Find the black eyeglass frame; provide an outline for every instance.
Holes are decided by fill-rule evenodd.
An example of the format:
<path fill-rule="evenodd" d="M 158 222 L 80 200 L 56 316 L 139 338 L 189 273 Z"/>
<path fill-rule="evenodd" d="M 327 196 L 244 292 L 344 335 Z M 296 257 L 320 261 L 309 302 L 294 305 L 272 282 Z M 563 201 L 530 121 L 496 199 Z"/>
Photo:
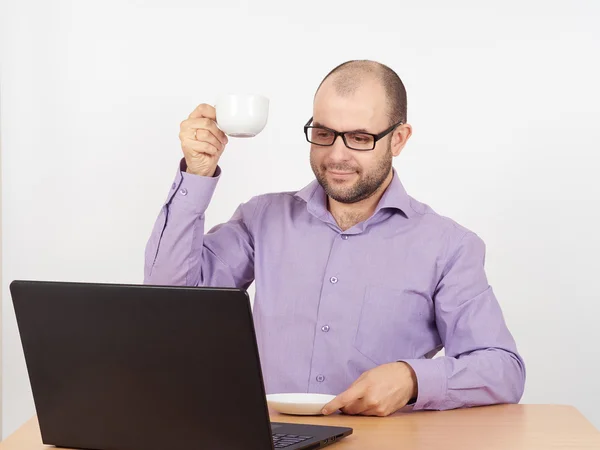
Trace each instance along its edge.
<path fill-rule="evenodd" d="M 325 147 L 329 146 L 333 146 L 338 136 L 341 136 L 346 147 L 352 150 L 359 151 L 372 151 L 375 147 L 377 142 L 394 130 L 394 129 L 403 124 L 403 121 L 400 121 L 380 133 L 376 134 L 360 131 L 351 131 L 339 132 L 330 128 L 322 126 L 310 126 L 310 123 L 314 120 L 312 116 L 304 126 L 304 131 L 306 139 L 309 143 L 316 145 Z M 356 133 L 366 135 L 373 137 L 373 144 L 372 148 L 362 149 L 357 149 L 349 146 L 346 140 L 346 133 L 347 134 Z M 309 140 L 308 133 L 308 129 L 323 129 L 333 133 L 334 137 L 331 144 L 321 144 L 315 143 Z"/>

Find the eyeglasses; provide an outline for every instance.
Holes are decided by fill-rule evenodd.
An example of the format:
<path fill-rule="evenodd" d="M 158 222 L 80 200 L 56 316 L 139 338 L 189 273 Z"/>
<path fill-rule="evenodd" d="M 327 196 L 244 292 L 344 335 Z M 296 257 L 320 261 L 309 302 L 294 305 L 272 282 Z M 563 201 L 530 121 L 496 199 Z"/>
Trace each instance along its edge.
<path fill-rule="evenodd" d="M 368 151 L 374 149 L 377 141 L 384 137 L 391 132 L 397 127 L 403 123 L 402 121 L 398 122 L 382 132 L 378 134 L 374 134 L 362 131 L 353 131 L 341 132 L 322 126 L 309 126 L 314 119 L 311 117 L 304 127 L 304 131 L 307 141 L 313 144 L 321 146 L 332 146 L 339 135 L 342 137 L 344 143 L 349 149 L 361 151 Z"/>

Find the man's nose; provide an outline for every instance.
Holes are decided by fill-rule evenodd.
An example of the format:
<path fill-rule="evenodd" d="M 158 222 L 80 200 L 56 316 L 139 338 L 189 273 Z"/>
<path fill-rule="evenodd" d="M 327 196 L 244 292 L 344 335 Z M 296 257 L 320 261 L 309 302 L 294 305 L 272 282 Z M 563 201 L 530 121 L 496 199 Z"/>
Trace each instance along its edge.
<path fill-rule="evenodd" d="M 341 135 L 335 137 L 336 138 L 333 144 L 330 148 L 330 158 L 337 161 L 342 160 L 346 160 L 350 159 L 351 151 L 345 144 Z"/>

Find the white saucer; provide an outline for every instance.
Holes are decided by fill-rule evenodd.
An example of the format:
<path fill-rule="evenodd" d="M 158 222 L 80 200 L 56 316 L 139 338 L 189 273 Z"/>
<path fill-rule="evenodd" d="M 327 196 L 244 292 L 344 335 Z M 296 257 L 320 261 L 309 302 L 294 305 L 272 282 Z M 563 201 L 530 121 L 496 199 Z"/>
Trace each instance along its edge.
<path fill-rule="evenodd" d="M 271 394 L 267 395 L 267 401 L 269 406 L 276 411 L 283 414 L 298 415 L 321 415 L 322 408 L 328 403 L 336 397 L 334 395 L 310 393 L 286 393 L 282 394 Z"/>

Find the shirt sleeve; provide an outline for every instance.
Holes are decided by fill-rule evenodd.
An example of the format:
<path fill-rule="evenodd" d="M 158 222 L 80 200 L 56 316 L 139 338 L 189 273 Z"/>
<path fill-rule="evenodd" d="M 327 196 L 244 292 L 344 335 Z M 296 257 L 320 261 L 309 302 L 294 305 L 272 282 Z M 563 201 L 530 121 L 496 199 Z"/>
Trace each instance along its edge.
<path fill-rule="evenodd" d="M 221 171 L 219 167 L 213 177 L 205 177 L 186 173 L 183 159 L 166 200 L 156 220 L 145 250 L 144 283 L 159 285 L 204 286 L 248 288 L 254 279 L 254 246 L 250 223 L 258 206 L 259 198 L 255 198 L 239 206 L 230 220 L 215 227 L 205 234 L 205 214 L 221 175 Z"/>
<path fill-rule="evenodd" d="M 515 342 L 507 327 L 499 304 L 492 289 L 488 284 L 484 269 L 485 247 L 482 239 L 468 231 L 458 244 L 447 262 L 435 292 L 434 299 L 437 328 L 445 350 L 445 356 L 432 359 L 408 359 L 403 361 L 411 365 L 417 375 L 418 395 L 413 410 L 428 409 L 440 410 L 503 403 L 518 403 L 523 394 L 525 381 L 525 365 L 517 350 Z"/>

